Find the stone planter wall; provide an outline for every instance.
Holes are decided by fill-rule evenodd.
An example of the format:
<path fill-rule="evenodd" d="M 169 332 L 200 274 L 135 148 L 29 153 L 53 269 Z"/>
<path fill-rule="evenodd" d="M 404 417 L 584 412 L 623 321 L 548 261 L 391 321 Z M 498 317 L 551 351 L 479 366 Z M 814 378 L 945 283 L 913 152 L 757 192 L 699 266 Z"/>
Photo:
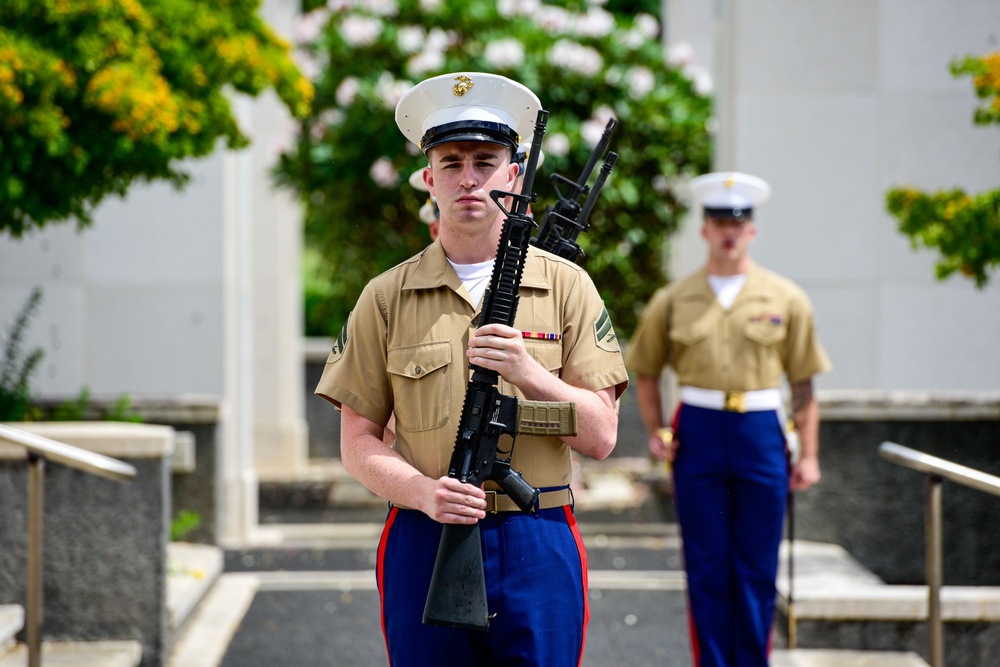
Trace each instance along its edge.
<path fill-rule="evenodd" d="M 105 422 L 40 422 L 8 424 L 47 438 L 119 459 L 137 468 L 137 479 L 121 483 L 50 462 L 45 467 L 44 561 L 44 639 L 65 640 L 137 639 L 143 645 L 142 667 L 161 667 L 165 663 L 167 546 L 170 508 L 169 462 L 174 443 L 174 430 L 166 426 Z M 26 604 L 27 568 L 27 471 L 24 448 L 0 442 L 0 553 L 0 603 Z"/>

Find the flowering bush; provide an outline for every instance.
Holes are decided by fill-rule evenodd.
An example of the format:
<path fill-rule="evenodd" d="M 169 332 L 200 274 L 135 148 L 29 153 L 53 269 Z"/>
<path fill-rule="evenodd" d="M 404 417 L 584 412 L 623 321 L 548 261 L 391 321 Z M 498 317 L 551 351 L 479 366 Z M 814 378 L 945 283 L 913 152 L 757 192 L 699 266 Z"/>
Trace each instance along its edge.
<path fill-rule="evenodd" d="M 910 187 L 892 188 L 886 195 L 887 210 L 899 219 L 898 229 L 910 238 L 914 247 L 923 246 L 937 249 L 940 255 L 934 271 L 938 279 L 944 279 L 957 271 L 973 280 L 979 289 L 989 282 L 989 274 L 1000 262 L 1000 189 L 971 196 L 961 189 L 926 194 Z M 974 112 L 974 123 L 982 124 L 1000 123 L 1000 51 L 981 57 L 969 57 L 952 63 L 951 70 L 955 76 L 972 75 L 976 94 L 984 103 Z"/>
<path fill-rule="evenodd" d="M 271 87 L 296 116 L 306 116 L 312 96 L 312 83 L 301 74 L 290 56 L 291 46 L 274 35 L 256 14 L 260 0 L 209 3 L 192 0 L 6 0 L 0 4 L 0 228 L 15 236 L 54 220 L 76 217 L 80 227 L 90 222 L 90 210 L 107 194 L 122 195 L 135 180 L 165 179 L 180 187 L 187 177 L 176 165 L 178 160 L 210 154 L 222 137 L 232 149 L 248 144 L 231 112 L 227 88 L 253 95 Z"/>
<path fill-rule="evenodd" d="M 465 0 L 332 0 L 304 15 L 300 29 L 304 70 L 311 72 L 317 89 L 313 115 L 304 121 L 298 145 L 283 154 L 278 171 L 280 181 L 296 190 L 306 203 L 307 252 L 323 273 L 323 280 L 307 279 L 309 285 L 324 285 L 325 294 L 307 293 L 307 334 L 327 335 L 338 330 L 367 280 L 423 248 L 429 238 L 417 215 L 424 197 L 405 184 L 411 172 L 426 165 L 426 159 L 405 140 L 394 123 L 394 108 L 400 96 L 419 80 L 454 71 L 487 71 L 509 76 L 535 90 L 550 115 L 544 143 L 545 161 L 535 180 L 536 216 L 557 198 L 548 177 L 555 173 L 576 181 L 610 116 L 621 121 L 612 148 L 620 156 L 591 218 L 591 230 L 579 238 L 586 254 L 583 261 L 605 298 L 620 335 L 630 335 L 643 304 L 662 280 L 664 239 L 676 229 L 684 208 L 671 190 L 675 181 L 707 170 L 710 159 L 710 80 L 681 48 L 668 63 L 659 40 L 661 26 L 652 14 L 614 15 L 596 4 L 561 6 L 536 0 L 469 2 Z"/>

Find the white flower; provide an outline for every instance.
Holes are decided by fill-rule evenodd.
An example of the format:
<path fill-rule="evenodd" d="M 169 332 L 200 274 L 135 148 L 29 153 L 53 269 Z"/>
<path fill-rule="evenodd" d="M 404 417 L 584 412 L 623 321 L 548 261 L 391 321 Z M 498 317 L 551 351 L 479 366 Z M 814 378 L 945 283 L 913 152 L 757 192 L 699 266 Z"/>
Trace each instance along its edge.
<path fill-rule="evenodd" d="M 398 172 L 389 159 L 385 157 L 379 157 L 372 165 L 369 172 L 371 179 L 380 187 L 384 189 L 391 189 L 397 187 L 399 180 L 399 176 Z"/>
<path fill-rule="evenodd" d="M 580 130 L 581 136 L 588 146 L 594 147 L 601 138 L 605 129 L 606 123 L 601 123 L 593 119 L 589 119 L 582 124 Z"/>
<path fill-rule="evenodd" d="M 422 11 L 430 13 L 440 8 L 443 3 L 443 0 L 420 0 L 420 7 Z"/>
<path fill-rule="evenodd" d="M 427 36 L 425 50 L 445 51 L 449 47 L 457 43 L 458 38 L 456 33 L 452 31 L 446 31 L 436 27 L 429 32 Z"/>
<path fill-rule="evenodd" d="M 606 125 L 609 120 L 615 117 L 614 110 L 609 106 L 605 104 L 598 107 L 592 112 L 592 119 L 601 124 L 602 128 Z"/>
<path fill-rule="evenodd" d="M 670 188 L 668 179 L 661 174 L 659 174 L 651 180 L 651 185 L 654 191 L 660 194 L 664 194 L 668 192 Z"/>
<path fill-rule="evenodd" d="M 691 81 L 696 92 L 701 95 L 705 96 L 711 94 L 714 88 L 712 77 L 708 70 L 703 67 L 695 65 L 691 65 L 686 67 L 682 70 L 683 74 Z"/>
<path fill-rule="evenodd" d="M 667 51 L 667 62 L 674 67 L 684 67 L 694 63 L 694 51 L 690 44 L 686 42 L 680 42 L 669 47 Z"/>
<path fill-rule="evenodd" d="M 523 16 L 527 17 L 534 16 L 539 10 L 541 6 L 540 0 L 498 0 L 497 4 L 498 12 L 503 18 L 510 18 L 514 16 Z"/>
<path fill-rule="evenodd" d="M 600 72 L 603 66 L 603 57 L 594 49 L 569 40 L 558 40 L 549 51 L 548 56 L 549 61 L 555 66 L 569 69 L 587 77 L 594 76 Z"/>
<path fill-rule="evenodd" d="M 484 57 L 494 68 L 501 69 L 510 69 L 520 66 L 524 61 L 525 54 L 523 45 L 516 39 L 510 38 L 495 41 L 488 44 L 484 52 Z"/>
<path fill-rule="evenodd" d="M 325 135 L 328 129 L 341 123 L 344 118 L 343 112 L 338 109 L 326 109 L 315 120 L 310 129 L 310 133 L 313 138 L 319 140 Z"/>
<path fill-rule="evenodd" d="M 636 29 L 631 29 L 619 35 L 618 40 L 621 43 L 627 48 L 632 50 L 636 49 L 649 40 L 646 36 Z"/>
<path fill-rule="evenodd" d="M 292 55 L 294 60 L 302 73 L 307 79 L 314 80 L 318 77 L 322 69 L 318 60 L 309 52 L 302 49 L 296 49 Z"/>
<path fill-rule="evenodd" d="M 570 142 L 565 134 L 557 132 L 546 136 L 543 141 L 544 149 L 545 153 L 555 156 L 564 156 L 569 153 L 570 146 Z"/>
<path fill-rule="evenodd" d="M 390 17 L 398 14 L 398 5 L 396 0 L 365 0 L 358 4 L 377 16 Z"/>
<path fill-rule="evenodd" d="M 414 53 L 418 51 L 424 43 L 426 35 L 426 30 L 421 26 L 403 26 L 398 33 L 398 44 L 401 50 L 405 53 Z"/>
<path fill-rule="evenodd" d="M 340 32 L 345 41 L 349 44 L 356 47 L 363 46 L 367 46 L 375 42 L 382 30 L 382 21 L 378 18 L 355 15 L 348 15 L 342 22 L 340 28 Z"/>
<path fill-rule="evenodd" d="M 590 7 L 586 13 L 578 17 L 576 23 L 576 34 L 589 37 L 603 37 L 608 35 L 615 29 L 616 25 L 614 17 L 610 12 L 598 7 Z"/>
<path fill-rule="evenodd" d="M 408 60 L 407 65 L 408 72 L 415 77 L 419 77 L 424 74 L 430 71 L 442 68 L 445 63 L 444 53 L 439 50 L 433 50 L 427 49 L 415 55 Z"/>
<path fill-rule="evenodd" d="M 647 13 L 641 13 L 635 16 L 634 27 L 648 39 L 655 39 L 659 34 L 660 29 L 659 22 L 655 17 Z"/>
<path fill-rule="evenodd" d="M 570 15 L 563 8 L 552 6 L 541 6 L 535 15 L 535 20 L 538 25 L 548 32 L 556 34 L 566 34 L 570 29 L 572 22 Z"/>
<path fill-rule="evenodd" d="M 324 26 L 328 21 L 330 12 L 325 8 L 319 8 L 300 17 L 296 27 L 295 33 L 296 39 L 299 43 L 304 43 L 311 42 L 317 39 L 321 33 Z"/>
<path fill-rule="evenodd" d="M 629 87 L 629 94 L 632 98 L 637 100 L 646 97 L 653 89 L 655 85 L 655 77 L 652 71 L 645 67 L 633 67 L 627 72 L 626 77 Z"/>
<path fill-rule="evenodd" d="M 347 107 L 351 105 L 359 91 L 359 82 L 357 78 L 353 77 L 345 77 L 338 86 L 335 92 L 335 99 L 339 107 Z"/>
<path fill-rule="evenodd" d="M 395 109 L 400 97 L 413 85 L 408 82 L 397 80 L 388 72 L 383 72 L 380 76 L 375 88 L 375 92 L 385 107 L 391 110 Z"/>

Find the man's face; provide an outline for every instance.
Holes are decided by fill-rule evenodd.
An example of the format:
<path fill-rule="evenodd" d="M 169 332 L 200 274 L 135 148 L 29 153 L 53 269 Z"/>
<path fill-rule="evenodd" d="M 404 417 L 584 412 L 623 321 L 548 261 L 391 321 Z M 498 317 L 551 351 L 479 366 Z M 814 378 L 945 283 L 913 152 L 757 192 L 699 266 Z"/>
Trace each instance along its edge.
<path fill-rule="evenodd" d="M 738 219 L 730 217 L 710 217 L 706 216 L 702 230 L 702 235 L 706 240 L 709 246 L 709 254 L 717 261 L 731 262 L 740 260 L 747 256 L 749 245 L 755 237 L 756 229 L 752 219 Z"/>
<path fill-rule="evenodd" d="M 431 148 L 428 154 L 430 168 L 424 172 L 424 180 L 430 191 L 435 197 L 441 213 L 442 224 L 458 223 L 493 222 L 501 212 L 488 194 L 495 189 L 510 191 L 514 183 L 516 166 L 510 163 L 511 151 L 503 146 L 487 142 L 470 141 L 445 143 Z"/>

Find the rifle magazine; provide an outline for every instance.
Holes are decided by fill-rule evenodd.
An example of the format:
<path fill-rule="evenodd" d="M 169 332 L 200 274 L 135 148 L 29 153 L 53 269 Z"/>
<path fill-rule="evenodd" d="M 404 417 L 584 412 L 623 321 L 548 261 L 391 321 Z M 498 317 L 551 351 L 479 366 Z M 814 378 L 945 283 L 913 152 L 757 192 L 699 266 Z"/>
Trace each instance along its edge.
<path fill-rule="evenodd" d="M 518 403 L 518 434 L 558 436 L 574 436 L 578 434 L 575 403 L 567 402 L 525 401 L 521 399 Z"/>

